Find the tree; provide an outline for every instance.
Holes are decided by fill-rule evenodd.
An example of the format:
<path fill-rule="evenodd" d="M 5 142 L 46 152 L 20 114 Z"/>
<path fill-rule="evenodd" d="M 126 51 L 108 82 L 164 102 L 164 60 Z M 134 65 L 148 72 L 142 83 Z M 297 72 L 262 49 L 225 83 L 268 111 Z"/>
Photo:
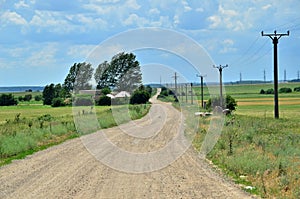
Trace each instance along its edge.
<path fill-rule="evenodd" d="M 96 69 L 101 72 L 102 76 L 96 75 L 95 79 L 98 84 L 97 87 L 99 89 L 106 87 L 112 87 L 119 91 L 126 91 L 131 92 L 137 88 L 141 83 L 142 78 L 139 63 L 136 59 L 136 56 L 132 53 L 126 53 L 122 52 L 114 56 L 113 57 L 110 63 L 105 62 L 99 65 L 100 66 Z M 99 67 L 103 67 L 102 69 L 98 69 Z"/>
<path fill-rule="evenodd" d="M 65 79 L 63 87 L 64 86 L 68 92 L 76 92 L 76 93 L 80 90 L 91 89 L 91 84 L 89 83 L 92 77 L 93 73 L 93 69 L 91 65 L 91 64 L 83 62 L 84 63 L 74 63 L 73 67 L 72 65 L 71 67 L 68 74 Z"/>
<path fill-rule="evenodd" d="M 52 103 L 51 101 L 51 106 L 54 107 L 58 107 L 65 106 L 64 100 L 62 98 L 58 97 L 57 98 L 53 98 Z"/>
<path fill-rule="evenodd" d="M 17 105 L 18 103 L 18 102 L 14 97 L 12 94 L 2 94 L 0 97 L 0 106 L 6 106 Z"/>
<path fill-rule="evenodd" d="M 42 94 L 43 98 L 43 104 L 46 105 L 51 105 L 52 103 L 52 101 L 55 97 L 55 90 L 53 82 L 52 84 L 48 85 L 46 85 L 44 89 Z"/>
<path fill-rule="evenodd" d="M 134 91 L 130 99 L 130 104 L 144 104 L 148 102 L 151 96 L 152 88 L 150 86 L 144 87 L 146 86 L 141 85 L 139 88 Z"/>
<path fill-rule="evenodd" d="M 101 89 L 101 93 L 102 95 L 106 95 L 111 93 L 111 89 L 108 87 L 103 88 Z"/>
<path fill-rule="evenodd" d="M 53 83 L 49 85 L 46 85 L 43 91 L 42 97 L 43 95 L 43 101 L 44 105 L 51 105 L 54 98 L 60 98 L 64 99 L 66 97 L 65 94 L 65 88 L 60 85 L 62 84 L 58 84 L 54 85 Z"/>
<path fill-rule="evenodd" d="M 95 81 L 98 83 L 100 82 L 102 76 L 104 71 L 108 68 L 109 68 L 110 64 L 106 61 L 102 62 L 104 63 L 99 64 L 95 71 L 94 76 Z"/>
<path fill-rule="evenodd" d="M 30 101 L 32 98 L 32 94 L 26 94 L 23 99 L 25 100 L 23 101 Z"/>

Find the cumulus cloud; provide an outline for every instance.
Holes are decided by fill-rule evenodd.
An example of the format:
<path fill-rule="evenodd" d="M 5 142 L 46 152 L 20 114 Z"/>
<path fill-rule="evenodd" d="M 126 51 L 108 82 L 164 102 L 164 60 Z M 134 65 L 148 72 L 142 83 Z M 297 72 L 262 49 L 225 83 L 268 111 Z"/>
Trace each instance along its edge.
<path fill-rule="evenodd" d="M 14 6 L 16 9 L 23 8 L 29 8 L 29 5 L 24 2 L 26 1 L 22 0 L 14 4 Z"/>
<path fill-rule="evenodd" d="M 262 8 L 263 10 L 267 10 L 273 6 L 270 4 L 266 4 L 268 5 L 264 5 Z"/>
<path fill-rule="evenodd" d="M 27 25 L 27 21 L 19 14 L 15 12 L 7 11 L 5 11 L 1 16 L 1 24 L 8 24 L 23 25 Z"/>

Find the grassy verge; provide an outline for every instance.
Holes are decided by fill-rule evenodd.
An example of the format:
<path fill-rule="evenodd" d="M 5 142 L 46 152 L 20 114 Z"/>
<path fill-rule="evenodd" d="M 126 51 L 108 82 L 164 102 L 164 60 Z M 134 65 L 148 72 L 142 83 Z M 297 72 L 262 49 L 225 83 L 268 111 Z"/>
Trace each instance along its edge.
<path fill-rule="evenodd" d="M 295 119 L 283 119 L 275 120 L 272 118 L 262 118 L 243 115 L 236 115 L 233 117 L 228 117 L 222 132 L 221 136 L 213 150 L 208 154 L 208 158 L 216 165 L 233 178 L 237 183 L 246 185 L 252 187 L 247 189 L 246 191 L 270 198 L 276 197 L 283 198 L 300 198 L 300 191 L 299 187 L 300 181 L 300 127 L 299 118 Z M 199 149 L 206 134 L 207 126 L 209 119 L 204 119 L 201 123 L 201 127 L 193 142 L 194 148 Z"/>
<path fill-rule="evenodd" d="M 58 144 L 66 140 L 80 136 L 81 135 L 77 132 L 72 113 L 72 107 L 66 107 L 52 108 L 48 106 L 39 106 L 37 105 L 27 106 L 17 105 L 19 106 L 5 107 L 0 107 L 1 110 L 0 115 L 1 120 L 0 125 L 0 166 L 11 162 L 11 160 L 25 157 L 27 155 L 56 144 Z M 89 107 L 81 107 L 81 109 L 88 109 L 83 116 L 88 121 L 92 115 L 96 116 L 97 125 L 95 123 L 92 130 L 97 130 L 100 128 L 108 128 L 117 125 L 112 112 L 113 112 L 111 107 L 100 107 L 96 106 L 94 110 Z M 148 113 L 151 105 L 147 104 L 148 105 L 130 105 L 127 109 L 127 105 L 112 108 L 119 113 L 119 118 L 125 118 L 120 121 L 122 123 L 129 121 L 131 119 L 139 119 Z M 88 131 L 84 134 L 94 132 L 92 131 Z M 125 106 L 127 111 L 123 112 Z"/>

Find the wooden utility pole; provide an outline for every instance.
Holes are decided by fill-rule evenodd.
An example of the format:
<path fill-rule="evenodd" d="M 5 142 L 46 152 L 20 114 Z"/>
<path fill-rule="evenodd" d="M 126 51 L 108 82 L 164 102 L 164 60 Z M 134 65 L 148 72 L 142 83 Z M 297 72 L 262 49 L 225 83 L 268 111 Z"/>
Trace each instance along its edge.
<path fill-rule="evenodd" d="M 175 81 L 175 95 L 176 97 L 178 93 L 177 92 L 177 79 L 178 77 L 176 71 L 175 74 L 173 77 Z"/>
<path fill-rule="evenodd" d="M 193 104 L 193 83 L 190 83 L 191 87 L 191 104 Z"/>
<path fill-rule="evenodd" d="M 286 82 L 287 81 L 286 76 L 286 70 L 284 70 L 284 82 Z"/>
<path fill-rule="evenodd" d="M 274 48 L 274 116 L 277 120 L 279 117 L 279 113 L 278 96 L 278 66 L 277 49 L 277 45 L 279 41 L 279 39 L 283 36 L 289 36 L 289 32 L 288 30 L 286 34 L 279 34 L 275 31 L 274 30 L 274 34 L 264 34 L 263 30 L 261 33 L 262 36 L 267 36 L 271 38 L 273 42 Z"/>
<path fill-rule="evenodd" d="M 200 77 L 201 87 L 201 105 L 203 109 L 204 107 L 204 93 L 203 89 L 204 91 L 203 86 L 203 78 L 206 76 L 196 74 L 197 77 Z"/>
<path fill-rule="evenodd" d="M 222 66 L 223 65 L 217 66 L 213 65 L 213 67 L 218 69 L 220 74 L 220 107 L 224 108 L 223 107 L 223 93 L 222 84 L 223 86 L 222 79 L 222 72 L 224 68 L 228 67 L 228 65 Z"/>
<path fill-rule="evenodd" d="M 188 101 L 188 89 L 187 88 L 188 84 L 185 84 L 186 90 L 185 95 L 186 93 L 186 104 Z"/>
<path fill-rule="evenodd" d="M 242 81 L 242 73 L 240 71 L 240 84 Z"/>

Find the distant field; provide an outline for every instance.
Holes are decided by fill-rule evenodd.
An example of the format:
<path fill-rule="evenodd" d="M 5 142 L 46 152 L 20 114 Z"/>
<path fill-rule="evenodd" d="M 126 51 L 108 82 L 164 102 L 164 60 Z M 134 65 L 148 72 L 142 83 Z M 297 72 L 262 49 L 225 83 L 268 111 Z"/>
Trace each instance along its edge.
<path fill-rule="evenodd" d="M 241 85 L 224 85 L 224 93 L 232 96 L 237 101 L 238 105 L 236 112 L 236 114 L 269 117 L 273 117 L 274 101 L 274 95 L 266 94 L 259 94 L 260 90 L 263 89 L 265 90 L 273 88 L 273 84 L 245 84 Z M 296 117 L 300 117 L 300 92 L 293 92 L 291 93 L 287 93 L 279 94 L 279 107 L 281 116 L 285 118 Z M 296 87 L 300 87 L 300 83 L 279 83 L 279 89 L 285 87 L 291 88 L 292 90 Z M 204 92 L 204 100 L 208 100 L 210 96 L 207 87 L 205 87 Z M 199 97 L 200 100 L 200 93 L 201 95 L 200 87 L 194 87 L 195 92 Z M 218 89 L 218 87 L 211 87 L 214 89 Z"/>

